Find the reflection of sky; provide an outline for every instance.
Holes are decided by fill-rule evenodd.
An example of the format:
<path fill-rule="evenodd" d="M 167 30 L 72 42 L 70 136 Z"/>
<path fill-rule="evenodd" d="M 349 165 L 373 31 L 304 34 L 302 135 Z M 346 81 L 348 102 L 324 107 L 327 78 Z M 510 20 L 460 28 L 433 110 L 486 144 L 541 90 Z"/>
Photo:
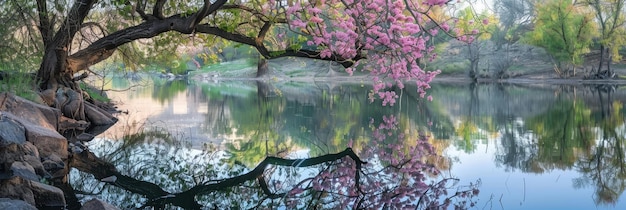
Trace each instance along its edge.
<path fill-rule="evenodd" d="M 518 169 L 507 172 L 504 168 L 496 166 L 494 158 L 497 148 L 493 145 L 499 145 L 499 143 L 492 143 L 488 144 L 478 144 L 474 153 L 469 154 L 452 147 L 447 149 L 446 154 L 451 157 L 457 157 L 459 161 L 454 163 L 450 172 L 452 176 L 460 178 L 461 184 L 480 179 L 481 181 L 479 200 L 477 204 L 478 209 L 523 209 L 626 209 L 626 205 L 623 201 L 616 206 L 596 206 L 592 196 L 596 195 L 592 186 L 580 189 L 574 188 L 573 180 L 581 176 L 576 171 L 555 169 L 542 174 L 524 173 Z M 500 140 L 488 140 L 492 142 Z M 622 201 L 625 196 L 621 195 Z"/>
<path fill-rule="evenodd" d="M 622 195 L 616 206 L 598 206 L 594 203 L 595 189 L 593 183 L 581 189 L 575 188 L 573 181 L 583 176 L 575 169 L 547 169 L 542 175 L 523 171 L 518 167 L 497 163 L 496 156 L 506 150 L 502 149 L 501 137 L 505 136 L 501 130 L 497 135 L 492 135 L 478 125 L 477 132 L 481 135 L 470 136 L 475 145 L 469 154 L 461 148 L 447 147 L 445 154 L 459 160 L 454 162 L 449 172 L 451 176 L 460 178 L 460 185 L 482 179 L 477 209 L 626 209 L 625 195 Z M 514 88 L 520 95 L 513 95 L 511 90 L 503 91 L 493 86 L 481 86 L 475 100 L 480 102 L 481 106 L 471 106 L 469 94 L 463 92 L 466 87 L 439 89 L 435 86 L 431 92 L 441 106 L 442 118 L 453 121 L 456 128 L 468 113 L 473 111 L 478 116 L 492 117 L 496 124 L 503 121 L 518 128 L 523 126 L 523 119 L 543 113 L 550 107 L 545 104 L 553 104 L 555 99 L 553 92 L 534 89 Z M 222 139 L 211 139 L 214 131 L 201 130 L 209 115 L 217 111 L 214 106 L 209 106 L 212 99 L 202 99 L 189 90 L 175 93 L 172 98 L 162 102 L 152 99 L 150 92 L 142 94 L 112 93 L 114 100 L 125 102 L 121 106 L 122 110 L 129 110 L 131 118 L 137 120 L 147 119 L 152 122 L 156 122 L 156 126 L 166 126 L 170 132 L 197 146 L 205 142 L 221 142 L 228 139 L 231 144 L 244 137 L 228 134 L 220 134 Z M 226 117 L 233 117 L 228 113 L 248 108 L 251 104 L 240 104 L 238 100 L 250 96 L 242 94 L 237 97 L 228 98 L 237 106 L 226 106 Z M 514 133 L 514 141 L 525 146 L 532 144 L 533 134 L 527 130 L 525 134 Z M 309 157 L 309 151 L 305 145 L 295 145 L 299 148 L 291 152 L 289 157 Z M 306 107 L 302 106 L 285 108 L 292 109 L 312 110 L 323 105 L 312 103 L 306 103 Z M 314 102 L 317 95 L 297 92 L 303 98 Z M 316 124 L 314 112 L 303 112 L 309 122 Z M 454 133 L 450 133 L 451 139 L 443 141 L 461 141 Z M 124 121 L 128 122 L 132 119 L 123 119 L 115 126 L 124 126 Z M 288 91 L 284 90 L 285 96 L 288 101 Z M 507 120 L 497 120 L 497 116 Z M 114 132 L 114 128 L 106 132 Z M 294 119 L 288 123 L 295 123 Z M 477 117 L 472 120 L 482 119 Z M 529 153 L 535 151 L 523 151 Z M 315 173 L 315 170 L 307 172 Z"/>
<path fill-rule="evenodd" d="M 177 93 L 171 98 L 162 103 L 157 100 L 152 98 L 149 90 L 153 87 L 140 87 L 127 92 L 109 92 L 109 97 L 117 103 L 118 109 L 128 113 L 128 115 L 119 115 L 120 121 L 102 135 L 111 138 L 120 137 L 124 135 L 127 130 L 128 123 L 137 123 L 144 124 L 148 127 L 155 127 L 166 128 L 172 135 L 176 135 L 180 139 L 190 142 L 194 147 L 198 148 L 205 143 L 209 143 L 220 144 L 224 139 L 223 137 L 213 138 L 214 136 L 208 134 L 202 130 L 203 123 L 205 123 L 208 106 L 206 101 L 201 101 L 195 97 L 189 90 Z M 231 134 L 225 134 L 231 138 L 237 138 Z"/>

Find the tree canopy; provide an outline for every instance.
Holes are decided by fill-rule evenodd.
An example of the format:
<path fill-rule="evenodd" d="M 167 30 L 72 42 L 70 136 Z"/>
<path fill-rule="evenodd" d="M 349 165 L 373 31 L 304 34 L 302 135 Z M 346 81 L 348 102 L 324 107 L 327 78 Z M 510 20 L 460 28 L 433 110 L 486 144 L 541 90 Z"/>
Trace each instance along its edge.
<path fill-rule="evenodd" d="M 55 1 L 37 0 L 39 1 L 5 1 L 1 17 L 11 23 L 0 33 L 4 37 L 12 38 L 11 45 L 28 47 L 28 50 L 16 49 L 9 51 L 34 60 L 41 58 L 37 76 L 41 90 L 54 89 L 58 86 L 71 86 L 71 76 L 109 58 L 121 49 L 124 55 L 159 56 L 159 52 L 171 52 L 181 45 L 200 45 L 219 38 L 252 46 L 266 59 L 288 56 L 293 56 L 335 61 L 346 67 L 350 73 L 357 69 L 365 69 L 372 74 L 376 85 L 372 93 L 372 98 L 382 98 L 384 104 L 392 104 L 395 97 L 392 92 L 383 91 L 389 84 L 385 79 L 389 78 L 402 87 L 402 80 L 416 80 L 422 95 L 437 72 L 426 72 L 418 65 L 420 59 L 426 59 L 433 47 L 426 42 L 440 30 L 449 30 L 450 26 L 444 22 L 438 22 L 432 12 L 452 2 L 444 0 L 405 1 L 401 0 L 385 1 L 380 0 L 326 1 L 232 1 L 224 0 L 197 2 L 189 1 L 141 1 L 121 0 L 107 1 L 77 0 L 68 5 Z M 39 54 L 26 54 L 21 51 L 35 52 Z M 2 62 L 11 62 L 8 55 Z M 135 46 L 136 41 L 144 45 L 140 47 Z M 368 68 L 360 68 L 362 63 Z"/>
<path fill-rule="evenodd" d="M 567 62 L 576 64 L 582 63 L 583 55 L 589 51 L 592 43 L 592 39 L 596 31 L 595 24 L 594 25 L 592 14 L 579 5 L 574 5 L 571 1 L 557 0 L 552 0 L 540 5 L 536 5 L 537 16 L 535 18 L 535 29 L 527 34 L 529 43 L 545 48 L 553 57 L 560 67 L 560 62 Z"/>

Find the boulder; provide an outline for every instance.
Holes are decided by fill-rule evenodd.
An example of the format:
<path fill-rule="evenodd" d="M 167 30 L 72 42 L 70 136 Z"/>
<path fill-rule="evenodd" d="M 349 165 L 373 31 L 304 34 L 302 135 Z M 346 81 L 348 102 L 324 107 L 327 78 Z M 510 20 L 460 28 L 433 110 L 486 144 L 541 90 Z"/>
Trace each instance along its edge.
<path fill-rule="evenodd" d="M 10 210 L 8 209 L 15 210 L 38 210 L 34 206 L 24 201 L 20 200 L 15 200 L 7 198 L 0 198 L 0 209 L 5 209 Z"/>
<path fill-rule="evenodd" d="M 27 132 L 27 140 L 33 144 L 38 150 L 40 157 L 46 157 L 52 155 L 56 155 L 61 158 L 65 160 L 68 158 L 68 142 L 66 138 L 61 135 L 55 130 L 50 129 L 44 126 L 40 126 L 35 124 L 23 124 Z"/>
<path fill-rule="evenodd" d="M 18 176 L 13 176 L 12 178 L 4 180 L 0 180 L 0 187 L 0 197 L 14 199 L 18 200 L 22 200 L 32 205 L 35 205 L 35 201 L 33 193 L 29 186 L 31 181 Z"/>
<path fill-rule="evenodd" d="M 30 165 L 31 166 L 32 166 L 36 174 L 41 177 L 47 177 L 49 176 L 45 170 L 45 169 L 39 158 L 32 155 L 25 155 L 24 157 L 24 161 Z"/>
<path fill-rule="evenodd" d="M 10 93 L 5 92 L 0 94 L 0 111 L 8 112 L 21 117 L 16 120 L 20 120 L 20 122 L 27 121 L 33 124 L 41 125 L 45 127 L 49 128 L 53 130 L 57 130 L 59 118 L 61 117 L 60 110 L 44 105 L 33 102 L 16 96 Z"/>
<path fill-rule="evenodd" d="M 0 173 L 5 174 L 10 174 L 8 175 L 10 178 L 12 173 L 10 169 L 13 162 L 18 161 L 22 159 L 23 150 L 21 146 L 17 144 L 10 144 L 6 146 L 0 146 Z M 0 177 L 0 179 L 2 178 L 4 177 Z M 5 177 L 3 178 L 7 178 L 9 177 Z"/>
<path fill-rule="evenodd" d="M 64 209 L 66 205 L 64 195 L 62 190 L 56 187 L 38 182 L 25 179 L 19 176 L 14 176 L 13 178 L 6 180 L 0 180 L 0 198 L 8 198 L 17 200 L 21 200 L 40 209 Z"/>
<path fill-rule="evenodd" d="M 26 155 L 30 155 L 35 157 L 39 159 L 40 157 L 37 147 L 30 142 L 27 141 L 24 145 L 24 147 Z"/>
<path fill-rule="evenodd" d="M 43 177 L 50 177 L 46 169 L 55 172 L 53 177 L 63 177 L 67 174 L 67 170 L 58 170 L 67 168 L 64 160 L 68 159 L 68 140 L 57 132 L 60 112 L 53 108 L 34 103 L 7 93 L 0 93 L 0 198 L 4 198 L 0 203 L 0 209 L 34 209 L 33 205 L 41 209 L 64 209 L 66 204 L 63 191 L 56 187 L 38 182 Z M 41 162 L 41 157 L 44 157 L 44 163 Z"/>
<path fill-rule="evenodd" d="M 0 111 L 3 111 L 3 116 L 18 122 L 23 126 L 26 132 L 26 140 L 30 142 L 37 147 L 39 154 L 44 157 L 52 154 L 56 154 L 63 159 L 67 159 L 68 155 L 67 139 L 58 133 L 58 129 L 59 119 L 61 115 L 60 110 L 29 101 L 8 93 L 0 93 Z"/>
<path fill-rule="evenodd" d="M 62 190 L 56 187 L 38 182 L 30 181 L 30 186 L 35 199 L 36 207 L 40 209 L 64 209 L 66 205 L 64 194 Z"/>
<path fill-rule="evenodd" d="M 110 113 L 90 103 L 84 103 L 84 108 L 86 116 L 86 117 L 92 125 L 97 126 L 108 126 L 112 125 L 117 122 L 117 118 L 113 117 Z"/>
<path fill-rule="evenodd" d="M 25 150 L 24 146 L 26 142 L 25 133 L 24 127 L 18 122 L 6 116 L 9 113 L 0 112 L 0 179 L 8 179 L 14 176 L 12 168 L 12 164 L 16 161 L 21 161 L 24 154 Z"/>
<path fill-rule="evenodd" d="M 16 161 L 12 163 L 11 168 L 12 174 L 15 176 L 20 176 L 20 177 L 34 181 L 39 181 L 40 177 L 39 178 L 35 172 L 35 170 L 30 164 L 20 161 Z"/>
<path fill-rule="evenodd" d="M 7 116 L 5 112 L 0 111 L 0 129 L 0 143 L 0 147 L 4 147 L 10 144 L 23 144 L 26 142 L 25 129 L 18 121 Z"/>
<path fill-rule="evenodd" d="M 118 210 L 120 209 L 116 207 L 99 199 L 95 198 L 91 200 L 86 202 L 82 207 L 80 210 Z"/>
<path fill-rule="evenodd" d="M 54 154 L 48 156 L 43 158 L 43 160 L 42 164 L 44 168 L 47 172 L 51 174 L 51 178 L 55 179 L 56 178 L 64 178 L 67 173 L 66 166 L 65 162 L 61 158 Z"/>

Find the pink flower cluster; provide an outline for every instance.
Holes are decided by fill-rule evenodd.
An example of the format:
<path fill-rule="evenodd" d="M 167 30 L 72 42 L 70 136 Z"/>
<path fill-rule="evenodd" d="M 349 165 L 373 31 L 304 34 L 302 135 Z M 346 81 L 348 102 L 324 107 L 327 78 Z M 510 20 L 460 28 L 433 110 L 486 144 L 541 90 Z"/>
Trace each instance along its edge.
<path fill-rule="evenodd" d="M 459 186 L 454 189 L 456 179 L 446 178 L 436 181 L 432 178 L 440 173 L 436 166 L 429 162 L 434 157 L 438 157 L 434 147 L 430 144 L 426 135 L 405 135 L 406 129 L 398 116 L 390 115 L 377 119 L 371 119 L 370 124 L 373 134 L 373 139 L 369 142 L 371 146 L 366 147 L 361 151 L 356 151 L 359 157 L 368 163 L 358 169 L 353 159 L 346 157 L 323 166 L 313 176 L 300 181 L 287 192 L 283 198 L 289 208 L 304 208 L 306 204 L 315 202 L 324 203 L 324 208 L 359 209 L 446 209 L 451 205 L 461 208 L 474 205 L 473 197 L 479 193 L 477 185 Z M 307 196 L 312 196 L 319 200 L 306 201 Z M 453 194 L 448 194 L 449 189 Z M 353 142 L 347 143 L 351 146 Z"/>
<path fill-rule="evenodd" d="M 415 1 L 391 0 L 324 0 L 320 1 L 301 1 L 289 7 L 287 11 L 290 29 L 310 38 L 308 44 L 318 48 L 321 57 L 328 58 L 334 55 L 344 59 L 349 59 L 361 56 L 367 57 L 367 61 L 358 60 L 353 67 L 346 70 L 350 75 L 363 62 L 365 71 L 369 71 L 372 76 L 374 86 L 369 100 L 382 99 L 384 105 L 394 105 L 397 95 L 387 89 L 395 84 L 402 88 L 405 81 L 415 81 L 418 87 L 418 92 L 424 97 L 431 81 L 440 71 L 426 72 L 420 66 L 420 59 L 432 59 L 431 52 L 433 48 L 427 46 L 428 40 L 442 29 L 446 31 L 450 29 L 448 24 L 440 23 L 441 28 L 436 28 L 425 31 L 422 26 L 431 21 L 424 14 L 431 11 L 431 7 L 443 6 L 448 0 L 425 0 L 420 4 Z"/>

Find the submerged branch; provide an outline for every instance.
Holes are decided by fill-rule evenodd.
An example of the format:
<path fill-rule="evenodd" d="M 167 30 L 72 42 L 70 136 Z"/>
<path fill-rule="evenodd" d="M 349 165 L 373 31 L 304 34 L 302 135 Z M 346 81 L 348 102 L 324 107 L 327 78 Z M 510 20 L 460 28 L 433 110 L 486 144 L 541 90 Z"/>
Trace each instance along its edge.
<path fill-rule="evenodd" d="M 261 186 L 267 189 L 267 184 L 262 177 L 266 169 L 269 165 L 273 165 L 295 167 L 307 167 L 329 162 L 337 161 L 347 156 L 352 159 L 355 163 L 357 171 L 355 175 L 357 188 L 359 181 L 359 172 L 363 164 L 367 163 L 359 158 L 350 147 L 343 151 L 338 153 L 324 155 L 317 157 L 302 159 L 287 159 L 275 157 L 267 157 L 252 170 L 244 174 L 237 176 L 221 180 L 215 183 L 197 185 L 186 191 L 178 193 L 169 193 L 157 185 L 153 183 L 136 179 L 120 174 L 112 164 L 99 158 L 93 153 L 87 150 L 73 156 L 70 162 L 70 166 L 87 173 L 92 174 L 95 178 L 109 183 L 122 188 L 131 192 L 143 195 L 151 200 L 143 206 L 161 206 L 169 204 L 189 209 L 200 209 L 202 206 L 196 202 L 195 196 L 223 190 L 240 185 L 247 181 L 254 180 L 259 180 Z M 282 195 L 272 193 L 268 190 L 264 192 L 270 195 Z"/>

